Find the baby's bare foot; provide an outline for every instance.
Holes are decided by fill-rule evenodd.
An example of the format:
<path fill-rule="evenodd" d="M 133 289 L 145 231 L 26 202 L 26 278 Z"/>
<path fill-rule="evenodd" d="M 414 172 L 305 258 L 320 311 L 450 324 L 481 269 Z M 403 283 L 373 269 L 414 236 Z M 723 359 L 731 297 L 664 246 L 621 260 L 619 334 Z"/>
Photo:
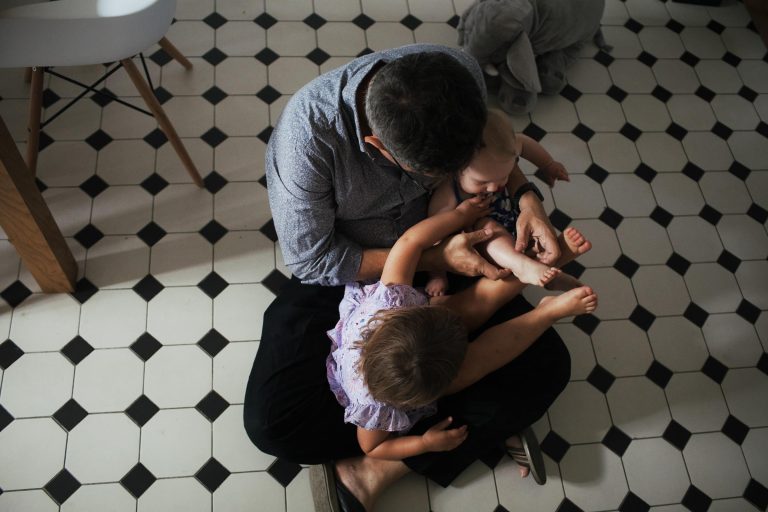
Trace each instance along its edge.
<path fill-rule="evenodd" d="M 592 313 L 597 308 L 597 296 L 589 286 L 583 286 L 566 292 L 558 296 L 543 297 L 538 306 L 544 308 L 557 319 L 588 313 Z"/>
<path fill-rule="evenodd" d="M 561 250 L 561 256 L 557 264 L 561 266 L 573 260 L 579 256 L 591 250 L 592 246 L 591 242 L 585 238 L 583 234 L 574 227 L 567 227 L 558 238 L 559 245 Z"/>
<path fill-rule="evenodd" d="M 567 273 L 560 271 L 545 287 L 546 289 L 558 291 L 568 291 L 583 286 L 583 284 L 579 280 Z"/>
<path fill-rule="evenodd" d="M 444 295 L 447 289 L 448 283 L 446 276 L 437 276 L 430 278 L 426 285 L 425 290 L 428 296 L 432 297 Z"/>
<path fill-rule="evenodd" d="M 527 257 L 520 259 L 512 270 L 515 276 L 523 283 L 539 286 L 546 286 L 562 272 L 554 267 L 549 267 L 539 262 Z"/>

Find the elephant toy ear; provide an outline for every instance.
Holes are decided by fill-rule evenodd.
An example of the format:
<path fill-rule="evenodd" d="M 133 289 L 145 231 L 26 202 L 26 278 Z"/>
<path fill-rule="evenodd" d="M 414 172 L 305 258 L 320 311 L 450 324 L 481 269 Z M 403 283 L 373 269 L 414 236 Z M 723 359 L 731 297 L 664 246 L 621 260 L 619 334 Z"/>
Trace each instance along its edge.
<path fill-rule="evenodd" d="M 511 74 L 520 84 L 524 90 L 531 92 L 539 93 L 542 89 L 538 74 L 534 52 L 527 34 L 521 33 L 515 40 L 511 42 L 506 55 L 506 65 Z"/>

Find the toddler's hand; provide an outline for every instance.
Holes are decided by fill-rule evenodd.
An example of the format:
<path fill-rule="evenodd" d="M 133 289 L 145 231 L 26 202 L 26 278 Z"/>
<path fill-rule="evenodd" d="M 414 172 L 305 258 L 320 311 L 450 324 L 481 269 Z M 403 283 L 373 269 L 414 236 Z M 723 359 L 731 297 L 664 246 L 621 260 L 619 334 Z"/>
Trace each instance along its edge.
<path fill-rule="evenodd" d="M 452 418 L 448 417 L 435 425 L 422 435 L 422 441 L 426 450 L 433 452 L 442 451 L 449 451 L 460 445 L 467 437 L 468 433 L 466 425 L 453 429 L 447 429 L 452 422 Z"/>

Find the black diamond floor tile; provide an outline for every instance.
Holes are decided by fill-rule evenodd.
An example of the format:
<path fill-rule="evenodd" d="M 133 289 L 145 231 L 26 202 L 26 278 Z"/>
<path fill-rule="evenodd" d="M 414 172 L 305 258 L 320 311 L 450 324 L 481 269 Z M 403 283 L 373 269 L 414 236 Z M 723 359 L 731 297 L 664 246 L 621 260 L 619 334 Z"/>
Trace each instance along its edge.
<path fill-rule="evenodd" d="M 632 440 L 628 435 L 615 426 L 612 426 L 602 440 L 602 444 L 609 448 L 614 453 L 621 457 L 629 446 Z"/>
<path fill-rule="evenodd" d="M 371 18 L 364 14 L 360 14 L 352 20 L 355 25 L 364 30 L 369 28 L 376 22 Z"/>
<path fill-rule="evenodd" d="M 628 278 L 632 278 L 640 266 L 639 264 L 622 253 L 614 264 L 613 267 Z"/>
<path fill-rule="evenodd" d="M 212 272 L 196 285 L 213 300 L 225 289 L 230 285 L 218 274 L 216 272 Z"/>
<path fill-rule="evenodd" d="M 155 149 L 158 149 L 168 142 L 167 136 L 165 134 L 160 128 L 156 128 L 144 136 L 143 140 L 150 146 Z"/>
<path fill-rule="evenodd" d="M 315 13 L 313 13 L 304 19 L 303 22 L 310 27 L 316 30 L 323 26 L 327 21 L 322 17 Z"/>
<path fill-rule="evenodd" d="M 83 277 L 76 283 L 75 287 L 75 291 L 70 295 L 83 305 L 86 302 L 94 295 L 98 292 L 98 288 L 91 282 L 87 278 Z"/>
<path fill-rule="evenodd" d="M 550 222 L 561 232 L 565 230 L 572 221 L 571 217 L 570 217 L 563 212 L 556 208 L 552 212 L 549 217 L 550 217 Z"/>
<path fill-rule="evenodd" d="M 645 331 L 649 330 L 656 319 L 655 315 L 642 306 L 638 304 L 634 309 L 629 318 L 629 320 L 637 326 Z"/>
<path fill-rule="evenodd" d="M 556 462 L 560 462 L 570 448 L 570 444 L 563 438 L 553 431 L 550 431 L 545 437 L 540 444 L 541 450 Z"/>
<path fill-rule="evenodd" d="M 254 22 L 264 29 L 268 29 L 275 25 L 279 21 L 267 13 L 261 13 L 258 17 L 254 19 Z"/>
<path fill-rule="evenodd" d="M 320 48 L 316 48 L 309 53 L 305 57 L 315 64 L 319 66 L 326 62 L 331 56 Z"/>
<path fill-rule="evenodd" d="M 696 325 L 702 327 L 708 317 L 708 313 L 695 303 L 691 302 L 684 312 L 683 316 L 690 321 Z"/>
<path fill-rule="evenodd" d="M 69 342 L 61 349 L 61 353 L 67 357 L 74 365 L 78 364 L 90 354 L 95 349 L 84 339 L 78 335 Z"/>
<path fill-rule="evenodd" d="M 691 485 L 685 494 L 682 500 L 682 505 L 692 512 L 706 512 L 711 505 L 712 499 L 699 489 L 693 485 Z"/>
<path fill-rule="evenodd" d="M 89 413 L 74 399 L 70 399 L 60 408 L 53 414 L 53 417 L 65 430 L 70 431 L 86 417 Z"/>
<path fill-rule="evenodd" d="M 546 131 L 534 123 L 529 123 L 523 131 L 524 134 L 528 136 L 537 141 L 541 141 L 547 133 Z"/>
<path fill-rule="evenodd" d="M 586 381 L 603 393 L 607 393 L 614 382 L 616 378 L 607 370 L 598 364 L 593 369 L 587 377 Z"/>
<path fill-rule="evenodd" d="M 208 16 L 203 19 L 203 22 L 213 29 L 217 29 L 227 23 L 227 19 L 219 14 L 214 12 Z"/>
<path fill-rule="evenodd" d="M 737 444 L 741 445 L 749 433 L 750 430 L 748 426 L 732 415 L 729 415 L 721 430 L 724 434 Z"/>
<path fill-rule="evenodd" d="M 704 171 L 693 163 L 688 162 L 682 170 L 682 173 L 697 183 L 704 175 Z"/>
<path fill-rule="evenodd" d="M 278 239 L 273 220 L 271 219 L 261 227 L 259 231 L 272 241 L 276 243 Z"/>
<path fill-rule="evenodd" d="M 141 229 L 136 235 L 146 244 L 151 247 L 158 243 L 167 233 L 161 226 L 152 221 Z"/>
<path fill-rule="evenodd" d="M 81 487 L 81 483 L 67 470 L 63 469 L 43 487 L 44 489 L 53 500 L 60 505 L 67 501 L 71 495 Z"/>
<path fill-rule="evenodd" d="M 212 329 L 200 339 L 197 344 L 201 348 L 212 357 L 214 357 L 230 343 L 220 332 L 215 329 Z"/>
<path fill-rule="evenodd" d="M 97 175 L 93 175 L 85 181 L 80 185 L 80 189 L 87 194 L 92 198 L 96 197 L 109 187 L 109 184 Z"/>
<path fill-rule="evenodd" d="M 156 195 L 166 188 L 170 184 L 163 177 L 156 173 L 153 173 L 145 179 L 141 184 L 142 188 L 143 188 L 152 195 L 155 196 Z"/>
<path fill-rule="evenodd" d="M 209 243 L 214 244 L 224 237 L 228 232 L 226 228 L 214 220 L 205 225 L 200 231 L 200 235 L 204 237 Z"/>
<path fill-rule="evenodd" d="M 738 257 L 726 250 L 723 251 L 718 258 L 717 263 L 730 272 L 735 273 L 738 269 L 741 263 L 741 261 Z"/>
<path fill-rule="evenodd" d="M 645 375 L 648 378 L 657 385 L 662 388 L 666 387 L 673 375 L 672 371 L 662 364 L 655 360 L 651 364 Z"/>
<path fill-rule="evenodd" d="M 677 422 L 672 420 L 663 433 L 662 437 L 673 446 L 682 451 L 684 449 L 691 437 L 691 432 Z"/>
<path fill-rule="evenodd" d="M 279 55 L 270 49 L 269 48 L 265 48 L 259 52 L 254 56 L 258 61 L 265 65 L 270 65 L 279 58 Z"/>
<path fill-rule="evenodd" d="M 600 323 L 600 319 L 595 316 L 591 314 L 583 314 L 585 315 L 580 315 L 574 318 L 573 323 L 574 325 L 587 334 L 590 335 L 594 332 Z"/>
<path fill-rule="evenodd" d="M 682 276 L 684 276 L 687 271 L 690 267 L 691 263 L 686 259 L 677 253 L 673 253 L 669 258 L 666 263 L 667 266 Z"/>
<path fill-rule="evenodd" d="M 297 464 L 278 458 L 267 468 L 267 472 L 279 483 L 286 488 L 301 470 L 301 466 Z"/>
<path fill-rule="evenodd" d="M 142 395 L 127 408 L 125 412 L 137 425 L 141 427 L 155 415 L 159 411 L 159 407 L 152 402 L 149 398 L 144 395 Z"/>
<path fill-rule="evenodd" d="M 15 418 L 0 404 L 0 432 L 2 432 Z"/>
<path fill-rule="evenodd" d="M 596 164 L 592 164 L 585 172 L 585 174 L 597 183 L 602 184 L 607 178 L 609 174 L 605 169 Z"/>
<path fill-rule="evenodd" d="M 661 86 L 657 85 L 651 92 L 652 96 L 656 98 L 665 103 L 669 101 L 672 97 L 672 93 L 668 90 Z"/>
<path fill-rule="evenodd" d="M 206 189 L 213 194 L 217 193 L 225 187 L 229 183 L 222 175 L 215 171 L 211 171 L 204 179 L 204 185 Z"/>
<path fill-rule="evenodd" d="M 262 280 L 262 284 L 274 294 L 278 295 L 283 286 L 284 286 L 289 282 L 289 278 L 285 276 L 279 271 L 275 269 L 266 277 Z"/>
<path fill-rule="evenodd" d="M 747 215 L 761 224 L 765 224 L 768 220 L 768 211 L 755 203 L 752 203 L 747 211 Z"/>
<path fill-rule="evenodd" d="M 215 421 L 230 405 L 224 398 L 215 391 L 212 391 L 207 395 L 196 405 L 196 409 L 211 422 Z"/>
<path fill-rule="evenodd" d="M 132 288 L 134 292 L 148 302 L 164 289 L 164 286 L 155 278 L 151 275 L 147 275 L 142 279 Z"/>
<path fill-rule="evenodd" d="M 704 86 L 699 86 L 695 92 L 696 96 L 697 96 L 705 101 L 710 102 L 716 97 L 716 93 L 710 89 Z"/>
<path fill-rule="evenodd" d="M 231 472 L 214 458 L 210 458 L 206 464 L 199 469 L 195 476 L 198 481 L 212 493 L 230 476 Z"/>
<path fill-rule="evenodd" d="M 593 137 L 595 133 L 592 129 L 581 123 L 579 123 L 572 131 L 572 133 L 581 139 L 585 142 L 587 142 Z"/>
<path fill-rule="evenodd" d="M 89 249 L 104 237 L 104 234 L 96 227 L 93 224 L 89 224 L 74 235 L 74 237 L 81 245 L 87 249 Z"/>
<path fill-rule="evenodd" d="M 98 151 L 104 148 L 114 140 L 111 136 L 104 131 L 100 129 L 95 132 L 85 139 L 85 142 L 89 144 L 92 148 Z"/>
<path fill-rule="evenodd" d="M 729 167 L 728 171 L 735 176 L 744 181 L 748 178 L 751 173 L 750 169 L 739 162 L 735 160 L 732 165 Z"/>
<path fill-rule="evenodd" d="M 751 479 L 746 488 L 743 495 L 746 500 L 754 505 L 759 509 L 765 511 L 768 507 L 768 489 L 762 484 L 755 479 Z"/>
<path fill-rule="evenodd" d="M 216 147 L 226 140 L 228 137 L 224 132 L 217 128 L 213 127 L 204 133 L 201 137 L 204 141 L 214 148 Z"/>
<path fill-rule="evenodd" d="M 722 383 L 728 371 L 728 368 L 714 357 L 709 356 L 702 367 L 702 372 L 718 384 Z"/>
<path fill-rule="evenodd" d="M 650 505 L 643 500 L 638 496 L 630 491 L 625 497 L 619 507 L 619 512 L 648 512 L 650 509 Z"/>
<path fill-rule="evenodd" d="M 154 483 L 157 479 L 143 464 L 137 463 L 120 481 L 124 488 L 136 498 L 141 497 Z"/>
<path fill-rule="evenodd" d="M 9 339 L 0 344 L 0 368 L 4 370 L 8 369 L 11 365 L 24 355 L 23 350 L 11 340 Z"/>
<path fill-rule="evenodd" d="M 743 299 L 737 308 L 736 313 L 743 318 L 752 324 L 756 324 L 761 314 L 761 310 L 756 306 L 750 302 L 745 299 Z"/>
<path fill-rule="evenodd" d="M 140 358 L 145 362 L 151 358 L 156 352 L 162 348 L 162 344 L 148 332 L 146 332 L 138 337 L 136 341 L 130 346 L 131 350 Z"/>
<path fill-rule="evenodd" d="M 32 293 L 22 282 L 17 280 L 2 291 L 0 295 L 11 307 L 15 307 L 21 304 L 25 299 L 29 297 Z"/>
<path fill-rule="evenodd" d="M 624 90 L 614 85 L 612 85 L 608 90 L 606 94 L 611 98 L 620 103 L 624 101 L 628 95 Z"/>
<path fill-rule="evenodd" d="M 421 20 L 410 14 L 404 18 L 399 22 L 403 25 L 411 30 L 415 30 L 417 28 L 422 24 Z"/>

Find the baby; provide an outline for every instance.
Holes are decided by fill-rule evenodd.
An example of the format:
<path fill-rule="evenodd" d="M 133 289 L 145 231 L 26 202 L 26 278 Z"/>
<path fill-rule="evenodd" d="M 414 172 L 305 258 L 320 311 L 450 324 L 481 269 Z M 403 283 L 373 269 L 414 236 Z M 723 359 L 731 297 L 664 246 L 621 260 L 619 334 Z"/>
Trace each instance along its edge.
<path fill-rule="evenodd" d="M 489 109 L 487 122 L 483 135 L 484 146 L 479 150 L 468 167 L 462 171 L 452 180 L 444 182 L 433 194 L 429 206 L 429 216 L 454 208 L 465 199 L 475 196 L 493 196 L 490 215 L 469 226 L 465 226 L 466 230 L 491 229 L 497 235 L 481 248 L 487 258 L 501 267 L 510 269 L 521 282 L 545 287 L 551 289 L 566 291 L 581 285 L 576 279 L 555 267 L 551 267 L 515 250 L 516 223 L 520 210 L 513 199 L 515 191 L 507 186 L 510 174 L 516 166 L 521 156 L 538 166 L 537 176 L 553 187 L 556 180 L 569 181 L 569 176 L 562 164 L 556 162 L 538 142 L 522 134 L 516 135 L 506 114 L 498 110 Z M 591 249 L 591 245 L 575 228 L 569 227 L 558 238 L 561 254 L 574 253 L 567 256 L 571 259 Z M 430 296 L 438 296 L 445 293 L 447 286 L 445 273 L 433 273 L 425 289 Z M 563 261 L 558 261 L 555 266 L 562 266 Z"/>

